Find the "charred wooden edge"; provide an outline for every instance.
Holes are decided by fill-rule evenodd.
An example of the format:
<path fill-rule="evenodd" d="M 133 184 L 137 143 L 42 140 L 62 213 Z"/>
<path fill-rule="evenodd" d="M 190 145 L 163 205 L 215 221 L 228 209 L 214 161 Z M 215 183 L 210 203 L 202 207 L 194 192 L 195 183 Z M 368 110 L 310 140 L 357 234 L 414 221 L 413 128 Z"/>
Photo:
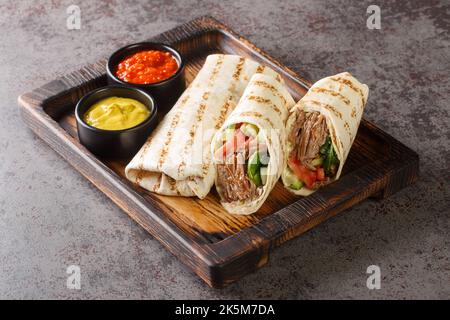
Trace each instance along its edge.
<path fill-rule="evenodd" d="M 211 244 L 201 244 L 186 236 L 178 226 L 160 212 L 158 201 L 144 199 L 140 194 L 131 188 L 118 175 L 87 151 L 76 139 L 72 137 L 54 120 L 64 105 L 72 105 L 85 93 L 105 83 L 104 67 L 107 60 L 103 59 L 76 72 L 59 78 L 39 88 L 20 96 L 18 100 L 25 123 L 83 175 L 110 198 L 133 219 L 163 244 L 166 248 L 180 259 L 212 287 L 223 287 L 267 263 L 271 249 L 305 232 L 316 225 L 364 199 L 375 195 L 386 197 L 417 180 L 419 159 L 417 154 L 378 128 L 372 123 L 363 119 L 361 125 L 368 128 L 389 146 L 389 156 L 374 162 L 355 171 L 309 197 L 302 198 L 288 206 L 266 217 L 254 225 L 218 242 Z M 156 36 L 150 40 L 175 44 L 185 39 L 198 36 L 206 32 L 221 32 L 244 45 L 268 62 L 271 67 L 284 73 L 285 80 L 300 83 L 306 90 L 310 86 L 309 82 L 303 79 L 251 43 L 211 17 L 201 17 Z"/>

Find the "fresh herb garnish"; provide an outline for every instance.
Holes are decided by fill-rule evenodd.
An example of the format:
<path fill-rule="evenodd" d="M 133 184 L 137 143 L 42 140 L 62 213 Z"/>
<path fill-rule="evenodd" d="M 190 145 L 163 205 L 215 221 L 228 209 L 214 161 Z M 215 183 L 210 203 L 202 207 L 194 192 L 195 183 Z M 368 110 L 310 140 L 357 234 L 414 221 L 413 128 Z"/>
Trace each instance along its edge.
<path fill-rule="evenodd" d="M 250 180 L 254 182 L 256 186 L 261 186 L 262 184 L 262 180 L 260 171 L 261 165 L 262 165 L 260 159 L 259 154 L 260 153 L 256 152 L 249 158 L 247 168 L 247 174 Z"/>
<path fill-rule="evenodd" d="M 331 142 L 331 140 L 330 136 L 328 136 L 325 142 L 320 148 L 320 154 L 323 159 L 323 167 L 327 176 L 332 176 L 337 173 L 336 172 L 340 162 L 335 151 Z"/>

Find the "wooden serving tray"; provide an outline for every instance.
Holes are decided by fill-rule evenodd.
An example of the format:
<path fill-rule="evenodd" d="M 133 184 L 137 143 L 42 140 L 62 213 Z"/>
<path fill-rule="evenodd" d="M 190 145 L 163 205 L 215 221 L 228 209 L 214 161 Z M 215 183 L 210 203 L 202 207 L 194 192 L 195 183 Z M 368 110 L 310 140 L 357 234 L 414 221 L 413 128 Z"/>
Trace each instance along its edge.
<path fill-rule="evenodd" d="M 106 58 L 98 62 L 62 77 L 19 97 L 23 118 L 28 126 L 138 223 L 212 287 L 222 287 L 261 267 L 267 263 L 270 251 L 282 243 L 303 233 L 318 224 L 368 197 L 386 197 L 415 181 L 418 175 L 418 155 L 368 121 L 362 120 L 359 130 L 340 179 L 308 197 L 296 197 L 285 190 L 279 181 L 263 206 L 257 213 L 249 216 L 239 216 L 227 214 L 220 205 L 214 188 L 206 199 L 161 196 L 150 193 L 128 181 L 124 176 L 124 167 L 128 161 L 114 161 L 97 158 L 78 142 L 74 113 L 74 106 L 81 97 L 93 89 L 106 85 L 105 67 Z M 281 74 L 295 100 L 300 99 L 311 84 L 212 17 L 201 17 L 157 36 L 149 40 L 174 45 L 186 58 L 186 77 L 188 82 L 192 81 L 208 55 L 214 53 L 238 54 L 263 63 Z"/>

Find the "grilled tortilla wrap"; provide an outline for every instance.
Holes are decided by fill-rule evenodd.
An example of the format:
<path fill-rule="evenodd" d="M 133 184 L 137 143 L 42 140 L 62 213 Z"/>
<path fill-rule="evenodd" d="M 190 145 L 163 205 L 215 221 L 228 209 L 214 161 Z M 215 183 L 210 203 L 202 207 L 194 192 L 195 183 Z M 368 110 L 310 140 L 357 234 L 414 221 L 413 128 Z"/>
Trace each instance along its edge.
<path fill-rule="evenodd" d="M 315 83 L 301 100 L 292 108 L 286 125 L 288 137 L 287 148 L 287 164 L 282 176 L 283 183 L 288 190 L 296 194 L 306 196 L 314 192 L 320 187 L 338 179 L 357 133 L 367 99 L 369 90 L 367 85 L 361 83 L 348 72 L 338 74 L 322 79 Z"/>
<path fill-rule="evenodd" d="M 171 110 L 152 133 L 146 142 L 125 169 L 126 177 L 131 181 L 150 191 L 165 195 L 184 196 L 197 196 L 202 199 L 207 195 L 214 182 L 215 171 L 211 163 L 210 146 L 213 135 L 221 126 L 226 118 L 236 105 L 252 75 L 258 72 L 280 77 L 272 70 L 251 60 L 235 55 L 214 54 L 207 57 L 206 62 L 196 77 Z"/>
<path fill-rule="evenodd" d="M 222 127 L 216 134 L 211 145 L 216 172 L 215 184 L 223 206 L 229 213 L 238 214 L 251 214 L 257 211 L 266 199 L 278 180 L 284 167 L 286 136 L 285 123 L 288 116 L 288 110 L 293 106 L 295 102 L 283 84 L 270 75 L 255 74 L 252 78 L 236 108 L 231 114 Z"/>

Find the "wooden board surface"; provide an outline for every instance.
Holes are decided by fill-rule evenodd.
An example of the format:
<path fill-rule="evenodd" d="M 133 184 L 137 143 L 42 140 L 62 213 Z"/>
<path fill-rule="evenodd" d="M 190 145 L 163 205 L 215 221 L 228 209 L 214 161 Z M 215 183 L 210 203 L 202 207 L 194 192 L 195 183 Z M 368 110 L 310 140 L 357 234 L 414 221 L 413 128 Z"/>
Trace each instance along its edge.
<path fill-rule="evenodd" d="M 368 197 L 385 197 L 415 181 L 418 175 L 418 155 L 369 122 L 363 119 L 340 180 L 329 185 L 308 197 L 297 197 L 285 190 L 279 181 L 260 210 L 255 214 L 248 216 L 230 215 L 223 210 L 213 189 L 206 199 L 161 196 L 150 193 L 126 180 L 124 176 L 124 168 L 129 159 L 119 161 L 96 158 L 78 142 L 74 113 L 74 107 L 79 98 L 94 88 L 106 85 L 105 68 L 106 58 L 19 97 L 19 102 L 25 122 L 40 136 L 87 178 L 210 285 L 216 287 L 221 287 L 266 264 L 271 249 L 287 240 L 297 236 L 330 217 Z M 291 94 L 297 101 L 304 95 L 310 83 L 297 75 L 213 18 L 201 17 L 151 39 L 173 45 L 181 52 L 186 60 L 186 78 L 188 83 L 194 78 L 207 56 L 213 53 L 239 54 L 270 66 L 282 75 Z"/>

